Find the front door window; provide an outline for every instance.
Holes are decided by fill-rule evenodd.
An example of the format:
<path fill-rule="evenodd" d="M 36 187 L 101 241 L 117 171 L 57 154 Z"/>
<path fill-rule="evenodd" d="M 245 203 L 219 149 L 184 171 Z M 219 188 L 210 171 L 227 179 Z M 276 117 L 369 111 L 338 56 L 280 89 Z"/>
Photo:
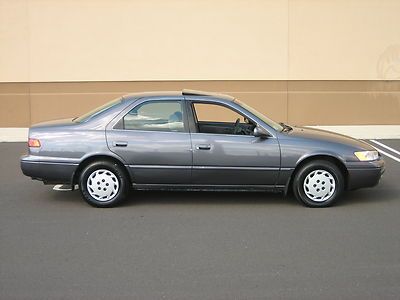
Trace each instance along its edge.
<path fill-rule="evenodd" d="M 253 132 L 255 125 L 243 115 L 231 109 L 219 104 L 201 103 L 193 103 L 193 107 L 197 129 L 198 133 L 221 134 L 248 135 L 253 135 Z"/>

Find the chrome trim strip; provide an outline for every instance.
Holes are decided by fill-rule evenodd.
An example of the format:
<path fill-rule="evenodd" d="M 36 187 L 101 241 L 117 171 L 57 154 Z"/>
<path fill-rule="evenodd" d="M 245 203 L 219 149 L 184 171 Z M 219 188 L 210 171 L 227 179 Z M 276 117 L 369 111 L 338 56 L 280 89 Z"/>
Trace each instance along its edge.
<path fill-rule="evenodd" d="M 130 129 L 119 129 L 111 128 L 110 130 L 114 131 L 118 131 L 126 133 L 126 132 L 130 132 L 147 133 L 156 133 L 173 134 L 171 133 L 178 134 L 184 134 L 188 135 L 191 133 L 187 131 L 171 131 L 153 130 L 148 130 Z"/>
<path fill-rule="evenodd" d="M 267 185 L 243 185 L 225 184 L 227 185 L 221 184 L 214 185 L 212 184 L 163 184 L 165 183 L 157 184 L 142 184 L 132 183 L 133 188 L 134 187 L 165 187 L 186 188 L 283 188 L 286 186 L 284 185 L 273 185 L 275 184 Z"/>
<path fill-rule="evenodd" d="M 231 134 L 211 133 L 190 132 L 186 131 L 183 132 L 179 131 L 175 131 L 149 130 L 129 129 L 120 129 L 112 128 L 109 130 L 117 132 L 128 132 L 149 133 L 153 133 L 151 132 L 159 133 L 163 133 L 170 134 L 174 133 L 177 134 L 196 135 L 202 135 L 217 136 L 238 137 L 244 137 L 248 138 L 259 139 L 259 138 L 252 135 L 247 135 Z M 270 137 L 266 138 L 266 140 L 269 139 L 276 139 L 276 136 L 271 135 Z"/>
<path fill-rule="evenodd" d="M 230 134 L 212 133 L 206 133 L 194 132 L 189 133 L 192 135 L 202 135 L 219 136 L 237 137 L 243 137 L 257 139 L 261 139 L 258 137 L 253 136 L 255 135 L 248 135 Z M 276 139 L 276 136 L 274 136 L 271 134 L 272 135 L 267 138 L 264 140 L 272 139 Z"/>
<path fill-rule="evenodd" d="M 129 165 L 127 166 L 131 168 L 144 169 L 185 169 L 206 170 L 257 170 L 264 171 L 262 170 L 269 171 L 277 171 L 281 169 L 278 167 L 250 167 L 236 166 L 238 167 L 232 166 L 196 166 L 172 165 Z"/>
<path fill-rule="evenodd" d="M 279 169 L 282 171 L 290 171 L 296 169 L 294 168 L 284 167 Z"/>
<path fill-rule="evenodd" d="M 193 166 L 177 165 L 129 165 L 127 166 L 131 168 L 146 169 L 191 169 L 192 167 Z"/>
<path fill-rule="evenodd" d="M 77 166 L 80 164 L 76 163 L 72 163 L 60 162 L 56 162 L 34 161 L 25 160 L 21 160 L 21 163 L 39 164 L 43 164 L 58 165 L 64 165 Z"/>
<path fill-rule="evenodd" d="M 278 170 L 281 168 L 277 167 L 252 167 L 234 166 L 193 166 L 193 169 L 199 169 L 204 170 L 202 169 L 210 170 L 214 170 L 212 169 L 219 170 L 262 170 L 260 171 L 264 170 L 268 171 L 269 170 Z"/>

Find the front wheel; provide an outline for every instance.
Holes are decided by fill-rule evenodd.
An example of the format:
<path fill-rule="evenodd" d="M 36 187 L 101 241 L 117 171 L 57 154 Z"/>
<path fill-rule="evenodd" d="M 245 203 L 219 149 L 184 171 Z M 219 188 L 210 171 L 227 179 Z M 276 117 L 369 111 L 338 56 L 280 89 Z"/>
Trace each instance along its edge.
<path fill-rule="evenodd" d="M 295 175 L 293 182 L 293 190 L 297 199 L 307 206 L 312 207 L 326 207 L 333 204 L 344 190 L 344 181 L 343 176 L 339 168 L 334 164 L 328 161 L 320 160 L 312 161 L 303 166 Z"/>
<path fill-rule="evenodd" d="M 120 203 L 126 196 L 128 188 L 128 181 L 122 168 L 117 164 L 107 161 L 98 161 L 90 164 L 84 168 L 80 176 L 79 187 L 83 197 L 87 203 L 95 207 L 113 207 Z"/>

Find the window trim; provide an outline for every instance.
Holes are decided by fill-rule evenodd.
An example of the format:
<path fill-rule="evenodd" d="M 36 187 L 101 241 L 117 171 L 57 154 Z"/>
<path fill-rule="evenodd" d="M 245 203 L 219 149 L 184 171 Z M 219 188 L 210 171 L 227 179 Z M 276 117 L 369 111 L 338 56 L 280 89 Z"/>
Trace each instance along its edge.
<path fill-rule="evenodd" d="M 236 109 L 231 109 L 231 107 L 220 103 L 214 103 L 197 101 L 193 101 L 192 100 L 191 105 L 193 109 L 194 118 L 196 123 L 203 122 L 208 122 L 223 123 L 227 123 L 229 122 L 209 121 L 199 121 L 198 118 L 197 113 L 195 108 L 195 104 L 201 104 L 221 106 L 231 110 L 235 112 L 244 118 L 246 118 L 250 119 L 246 116 L 242 114 L 244 113 L 234 110 Z M 255 121 L 251 121 L 255 124 L 257 123 Z"/>
<path fill-rule="evenodd" d="M 188 106 L 191 111 L 191 120 L 193 124 L 193 133 L 191 130 L 191 133 L 203 134 L 212 135 L 235 136 L 239 136 L 242 137 L 246 136 L 250 137 L 254 137 L 254 135 L 243 135 L 233 134 L 211 133 L 205 133 L 199 132 L 198 125 L 198 120 L 196 111 L 194 105 L 196 103 L 215 105 L 221 106 L 226 108 L 232 110 L 243 117 L 245 117 L 251 121 L 255 126 L 259 126 L 259 122 L 255 121 L 254 118 L 250 117 L 246 114 L 245 114 L 234 107 L 222 102 L 215 102 L 207 100 L 208 101 L 196 100 L 187 100 L 188 102 Z"/>
<path fill-rule="evenodd" d="M 187 115 L 185 107 L 184 102 L 183 100 L 178 98 L 174 99 L 173 98 L 171 99 L 167 99 L 163 100 L 159 99 L 145 99 L 141 101 L 136 102 L 131 106 L 127 110 L 114 124 L 112 128 L 113 130 L 128 131 L 142 132 L 175 133 L 187 133 L 189 132 L 188 127 L 188 122 Z M 156 130 L 134 129 L 129 129 L 125 128 L 125 124 L 124 120 L 125 116 L 129 114 L 129 112 L 138 107 L 146 104 L 157 103 L 168 103 L 170 102 L 177 102 L 179 103 L 181 107 L 183 126 L 183 131 L 172 131 Z M 122 128 L 119 127 L 119 126 L 122 122 Z"/>

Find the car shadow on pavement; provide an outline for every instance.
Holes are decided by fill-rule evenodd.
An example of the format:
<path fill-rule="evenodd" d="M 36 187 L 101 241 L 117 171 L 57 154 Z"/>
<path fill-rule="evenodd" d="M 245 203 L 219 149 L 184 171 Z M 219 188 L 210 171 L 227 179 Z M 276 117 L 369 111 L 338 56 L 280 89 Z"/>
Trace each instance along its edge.
<path fill-rule="evenodd" d="M 195 204 L 206 205 L 245 205 L 258 204 L 280 206 L 297 206 L 301 205 L 292 194 L 285 196 L 281 193 L 255 192 L 206 192 L 184 191 L 131 191 L 124 202 L 119 205 L 121 207 L 152 205 L 191 205 Z M 392 189 L 360 189 L 362 190 L 348 191 L 344 192 L 341 197 L 334 206 L 349 206 L 380 202 L 378 203 L 394 201 L 398 195 L 398 190 Z M 65 192 L 49 191 L 49 200 L 65 203 L 74 203 L 78 205 L 87 205 L 80 194 L 79 190 Z"/>
<path fill-rule="evenodd" d="M 251 204 L 280 205 L 297 205 L 296 200 L 292 198 L 286 197 L 279 193 L 247 192 L 206 192 L 184 191 L 131 191 L 128 198 L 122 205 L 126 206 L 135 205 L 147 205 L 160 204 L 165 205 L 174 204 L 187 205 L 185 204 L 218 205 L 228 205 L 226 204 L 235 205 Z"/>
<path fill-rule="evenodd" d="M 125 207 L 141 205 L 191 205 L 195 204 L 208 205 L 210 204 L 215 205 L 238 205 L 259 204 L 272 205 L 295 206 L 300 204 L 291 196 L 285 196 L 279 193 L 247 192 L 205 192 L 183 191 L 135 191 L 133 190 L 129 192 L 126 200 L 119 205 L 121 207 Z M 58 191 L 49 191 L 49 200 L 65 203 L 69 202 L 72 203 L 87 205 L 84 201 L 78 189 L 74 191 L 66 191 L 62 192 Z"/>

